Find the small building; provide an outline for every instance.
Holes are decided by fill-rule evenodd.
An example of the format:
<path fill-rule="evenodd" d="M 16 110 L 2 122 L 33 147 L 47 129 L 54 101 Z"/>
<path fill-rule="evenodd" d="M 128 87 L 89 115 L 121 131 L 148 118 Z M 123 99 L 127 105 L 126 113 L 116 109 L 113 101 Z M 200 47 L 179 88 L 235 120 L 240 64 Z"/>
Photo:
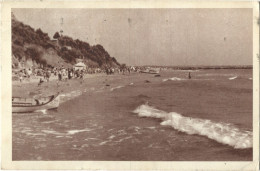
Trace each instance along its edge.
<path fill-rule="evenodd" d="M 84 69 L 85 70 L 86 69 L 86 65 L 82 62 L 78 62 L 78 63 L 74 65 L 74 69 L 77 70 L 83 70 Z"/>
<path fill-rule="evenodd" d="M 62 46 L 65 47 L 69 50 L 72 50 L 72 47 L 70 46 Z"/>

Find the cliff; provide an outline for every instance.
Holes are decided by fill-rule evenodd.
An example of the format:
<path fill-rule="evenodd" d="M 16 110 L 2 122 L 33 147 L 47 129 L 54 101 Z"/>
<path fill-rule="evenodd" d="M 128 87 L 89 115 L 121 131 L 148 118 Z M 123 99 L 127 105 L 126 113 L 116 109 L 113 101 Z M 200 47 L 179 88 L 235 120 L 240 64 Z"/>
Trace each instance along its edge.
<path fill-rule="evenodd" d="M 55 39 L 51 39 L 47 33 L 45 33 L 40 29 L 36 29 L 36 30 L 28 25 L 26 25 L 16 19 L 16 18 L 12 13 L 12 68 L 27 67 L 57 67 L 61 66 L 70 67 L 77 62 L 77 59 L 81 59 L 89 67 L 100 67 L 111 66 L 115 67 L 120 65 L 115 58 L 110 56 L 108 52 L 106 51 L 102 45 L 96 45 L 92 46 L 88 43 L 77 39 L 75 41 L 73 38 L 66 36 L 61 36 L 57 33 L 54 35 Z"/>

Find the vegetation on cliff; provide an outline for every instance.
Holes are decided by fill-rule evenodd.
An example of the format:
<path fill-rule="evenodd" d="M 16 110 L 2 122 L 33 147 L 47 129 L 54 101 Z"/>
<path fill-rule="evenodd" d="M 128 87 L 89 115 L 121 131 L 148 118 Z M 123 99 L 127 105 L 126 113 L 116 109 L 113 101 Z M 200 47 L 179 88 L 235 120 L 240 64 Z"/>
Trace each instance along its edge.
<path fill-rule="evenodd" d="M 43 32 L 40 28 L 36 30 L 28 25 L 26 25 L 21 22 L 16 20 L 16 18 L 12 15 L 12 54 L 14 59 L 17 59 L 12 61 L 25 61 L 29 60 L 33 61 L 36 65 L 42 66 L 57 67 L 57 65 L 64 65 L 66 66 L 75 64 L 77 59 L 79 58 L 85 62 L 89 67 L 120 66 L 120 65 L 115 58 L 110 56 L 108 52 L 106 51 L 102 45 L 96 45 L 92 46 L 88 43 L 77 39 L 75 40 L 70 37 L 66 36 L 60 36 L 58 32 L 54 34 L 53 39 L 50 38 L 48 34 Z M 13 63 L 13 67 L 17 67 L 18 65 Z"/>

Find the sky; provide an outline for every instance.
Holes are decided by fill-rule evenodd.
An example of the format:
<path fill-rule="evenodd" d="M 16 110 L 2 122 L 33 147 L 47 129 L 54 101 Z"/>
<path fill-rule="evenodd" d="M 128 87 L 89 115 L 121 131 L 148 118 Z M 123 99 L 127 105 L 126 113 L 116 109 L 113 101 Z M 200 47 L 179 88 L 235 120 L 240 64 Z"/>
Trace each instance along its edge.
<path fill-rule="evenodd" d="M 53 9 L 41 9 L 12 9 L 13 13 L 18 20 L 36 29 L 40 28 L 51 37 L 53 36 L 56 31 L 63 30 L 63 34 L 73 38 L 88 42 L 90 45 L 101 44 L 108 52 L 110 56 L 114 57 L 121 63 L 125 63 L 128 65 L 165 65 L 169 66 L 186 65 L 252 65 L 253 45 L 252 9 Z M 61 24 L 61 18 L 63 18 L 63 24 Z"/>

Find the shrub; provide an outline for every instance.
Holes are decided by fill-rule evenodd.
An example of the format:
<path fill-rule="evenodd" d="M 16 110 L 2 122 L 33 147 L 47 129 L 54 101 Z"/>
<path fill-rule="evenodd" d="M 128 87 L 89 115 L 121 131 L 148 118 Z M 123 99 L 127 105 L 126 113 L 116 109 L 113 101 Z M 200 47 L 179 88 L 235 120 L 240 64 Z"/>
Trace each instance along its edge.
<path fill-rule="evenodd" d="M 60 38 L 60 34 L 57 32 L 56 32 L 53 37 L 55 39 L 59 39 Z"/>

